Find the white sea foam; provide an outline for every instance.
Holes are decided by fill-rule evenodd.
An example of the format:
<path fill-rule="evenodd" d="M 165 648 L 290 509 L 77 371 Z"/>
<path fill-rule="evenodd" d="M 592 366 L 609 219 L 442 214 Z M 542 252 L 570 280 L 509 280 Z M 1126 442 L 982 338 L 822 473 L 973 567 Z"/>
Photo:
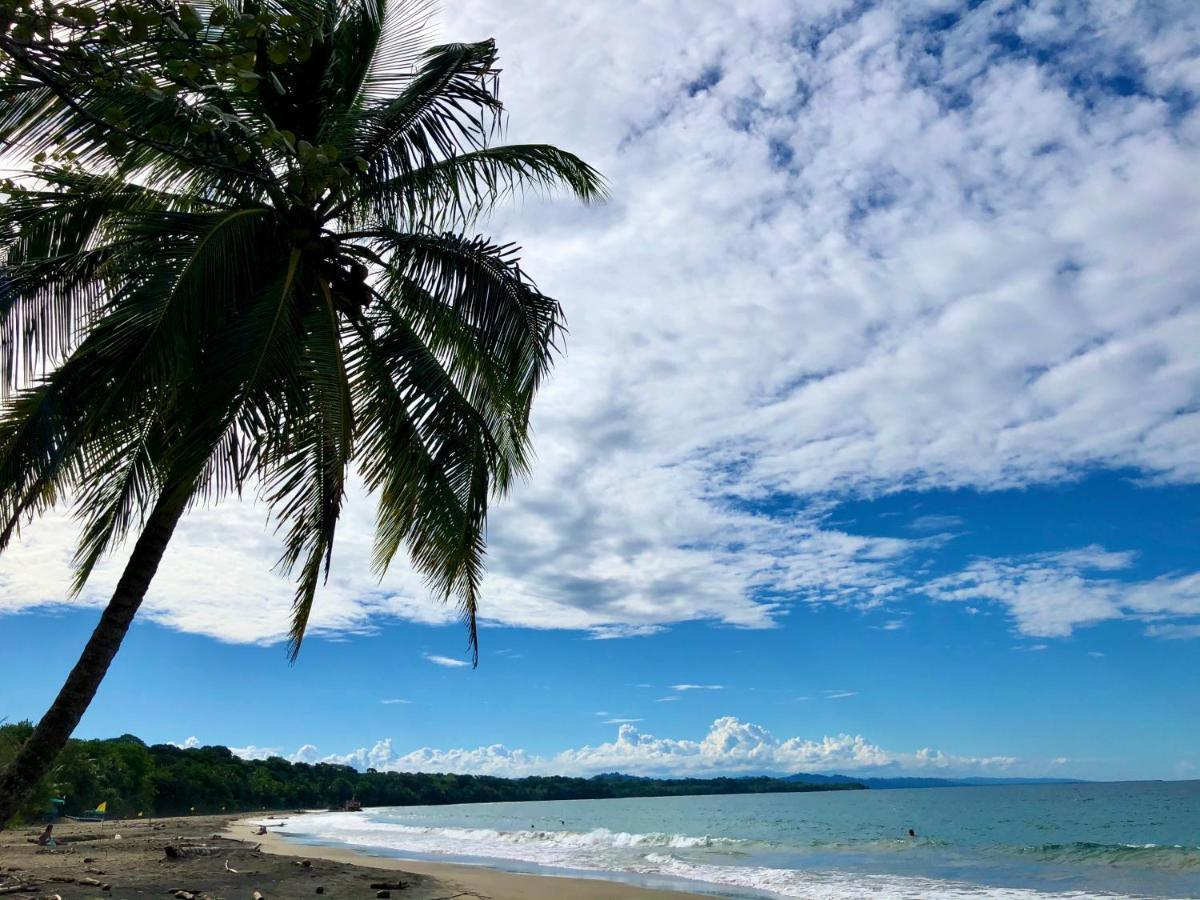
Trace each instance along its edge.
<path fill-rule="evenodd" d="M 525 829 L 521 830 L 407 825 L 374 819 L 368 815 L 320 814 L 294 819 L 283 830 L 285 834 L 401 855 L 442 856 L 527 864 L 588 872 L 615 872 L 627 875 L 687 880 L 730 889 L 823 900 L 896 900 L 921 897 L 933 900 L 964 900 L 971 897 L 992 900 L 1118 900 L 1122 895 L 1079 891 L 1054 893 L 1020 888 L 998 888 L 916 877 L 737 865 L 733 858 L 749 848 L 763 845 L 729 838 L 667 833 L 629 833 L 599 828 L 587 831 Z"/>

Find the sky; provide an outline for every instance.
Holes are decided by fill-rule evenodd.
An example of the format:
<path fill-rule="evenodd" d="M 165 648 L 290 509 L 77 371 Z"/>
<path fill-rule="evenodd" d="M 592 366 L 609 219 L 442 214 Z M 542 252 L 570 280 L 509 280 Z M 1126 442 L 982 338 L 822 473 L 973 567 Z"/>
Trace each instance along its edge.
<path fill-rule="evenodd" d="M 626 772 L 689 775 L 798 772 L 1130 778 L 1200 778 L 1200 108 L 1200 9 L 1191 0 L 994 3 L 611 0 L 602 4 L 458 0 L 435 17 L 434 40 L 497 39 L 511 142 L 547 141 L 579 153 L 608 176 L 613 198 L 600 208 L 530 195 L 480 226 L 523 245 L 523 264 L 567 310 L 568 350 L 534 407 L 535 471 L 491 516 L 479 669 L 469 667 L 464 630 L 401 563 L 379 582 L 369 568 L 373 505 L 354 489 L 300 660 L 289 668 L 283 648 L 292 588 L 270 571 L 280 549 L 260 503 L 227 503 L 193 513 L 177 532 L 140 617 L 77 735 L 231 745 L 237 752 L 395 769 L 501 774 Z M 0 559 L 0 717 L 37 719 L 84 644 L 123 560 L 112 559 L 79 600 L 66 601 L 73 523 L 65 512 L 40 519 Z"/>

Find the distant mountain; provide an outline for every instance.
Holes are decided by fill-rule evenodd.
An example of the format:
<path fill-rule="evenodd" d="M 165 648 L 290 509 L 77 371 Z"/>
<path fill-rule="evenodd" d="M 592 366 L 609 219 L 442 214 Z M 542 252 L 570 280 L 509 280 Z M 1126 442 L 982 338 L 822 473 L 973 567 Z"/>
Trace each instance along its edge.
<path fill-rule="evenodd" d="M 854 777 L 838 774 L 799 773 L 782 777 L 763 774 L 738 776 L 722 780 L 764 782 L 774 780 L 819 785 L 860 785 L 873 789 L 927 788 L 1032 784 L 1073 784 L 1086 782 L 1076 779 L 1054 778 L 1006 778 L 968 777 L 953 779 L 916 776 L 876 777 Z M 617 772 L 611 772 L 592 776 L 590 780 L 598 782 L 654 782 L 662 779 Z M 687 779 L 693 781 L 706 781 L 714 779 Z"/>
<path fill-rule="evenodd" d="M 986 786 L 1024 784 L 1066 784 L 1087 783 L 1077 779 L 1053 778 L 1005 778 L 969 777 L 954 779 L 923 777 L 850 777 L 839 774 L 825 775 L 810 773 L 798 773 L 786 777 L 782 780 L 818 784 L 858 783 L 872 789 L 930 788 L 945 787 Z"/>

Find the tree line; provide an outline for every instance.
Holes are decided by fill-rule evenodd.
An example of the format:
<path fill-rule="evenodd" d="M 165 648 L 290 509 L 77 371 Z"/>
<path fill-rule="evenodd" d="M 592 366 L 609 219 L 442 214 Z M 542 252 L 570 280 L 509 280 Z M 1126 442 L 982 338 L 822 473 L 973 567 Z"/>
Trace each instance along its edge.
<path fill-rule="evenodd" d="M 862 789 L 860 784 L 814 784 L 767 777 L 655 779 L 608 773 L 592 777 L 536 776 L 513 778 L 436 773 L 361 772 L 349 766 L 324 763 L 291 762 L 280 757 L 253 760 L 240 758 L 223 746 L 182 748 L 169 744 L 149 745 L 129 734 L 106 740 L 71 740 L 22 811 L 22 820 L 36 822 L 49 807 L 51 796 L 65 798 L 64 813 L 75 816 L 107 801 L 109 817 L 121 818 L 250 811 L 266 809 L 338 807 L 353 798 L 368 806 L 436 805 L 458 803 L 787 792 Z M 28 722 L 0 726 L 0 766 L 11 757 L 33 729 Z"/>

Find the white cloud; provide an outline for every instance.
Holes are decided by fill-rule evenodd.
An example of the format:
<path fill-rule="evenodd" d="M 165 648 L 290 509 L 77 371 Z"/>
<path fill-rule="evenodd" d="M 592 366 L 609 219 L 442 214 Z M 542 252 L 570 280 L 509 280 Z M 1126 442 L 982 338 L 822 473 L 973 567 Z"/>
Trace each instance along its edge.
<path fill-rule="evenodd" d="M 464 667 L 470 665 L 465 660 L 437 655 L 426 654 L 425 658 L 429 661 L 443 667 L 455 668 Z"/>
<path fill-rule="evenodd" d="M 542 774 L 586 775 L 615 771 L 644 775 L 693 776 L 748 773 L 841 772 L 876 774 L 937 770 L 939 774 L 1004 773 L 1020 761 L 1010 756 L 964 757 L 925 748 L 910 752 L 890 752 L 858 736 L 844 734 L 813 740 L 798 738 L 780 739 L 764 728 L 729 716 L 716 719 L 702 740 L 662 738 L 640 732 L 633 724 L 621 723 L 614 741 L 565 750 L 548 757 L 496 744 L 470 749 L 443 749 L 426 748 L 397 754 L 389 739 L 347 754 L 325 756 L 322 761 L 393 771 L 451 772 L 511 776 Z M 317 758 L 310 746 L 301 751 L 309 762 Z"/>
<path fill-rule="evenodd" d="M 407 705 L 412 703 L 412 701 L 407 699 L 386 699 L 379 701 L 384 705 Z"/>
<path fill-rule="evenodd" d="M 1200 638 L 1200 624 L 1164 624 L 1162 625 L 1149 625 L 1146 629 L 1147 635 L 1172 640 Z"/>
<path fill-rule="evenodd" d="M 845 699 L 857 696 L 858 692 L 857 691 L 835 690 L 828 690 L 823 692 L 827 699 Z"/>
<path fill-rule="evenodd" d="M 1019 633 L 1031 637 L 1064 637 L 1079 627 L 1124 617 L 1151 618 L 1200 616 L 1200 575 L 1167 576 L 1141 581 L 1117 578 L 1135 564 L 1134 553 L 1110 552 L 1096 545 L 1071 551 L 976 561 L 957 574 L 934 580 L 924 588 L 935 599 L 945 601 L 991 601 L 1006 605 Z M 1184 625 L 1158 624 L 1147 627 L 1147 633 L 1155 636 L 1200 637 L 1200 630 Z M 1029 649 L 1045 648 L 1042 644 Z"/>
<path fill-rule="evenodd" d="M 244 747 L 232 747 L 228 748 L 232 754 L 243 759 L 252 760 L 262 760 L 274 757 L 284 756 L 281 749 L 277 747 L 259 747 L 252 745 Z"/>
<path fill-rule="evenodd" d="M 907 528 L 912 531 L 926 533 L 941 532 L 959 528 L 966 523 L 960 516 L 951 515 L 926 514 L 918 517 L 908 523 Z"/>
<path fill-rule="evenodd" d="M 929 5 L 889 1 L 868 10 L 837 0 L 807 4 L 612 0 L 602 5 L 466 0 L 446 8 L 443 38 L 496 37 L 502 52 L 514 140 L 550 140 L 583 154 L 611 178 L 614 200 L 601 210 L 534 200 L 492 223 L 497 234 L 525 242 L 524 262 L 546 290 L 564 299 L 571 327 L 569 353 L 535 406 L 536 472 L 489 522 L 490 556 L 481 612 L 487 624 L 588 630 L 600 638 L 644 634 L 687 620 L 770 628 L 793 601 L 876 607 L 918 587 L 900 571 L 923 547 L 920 527 L 907 540 L 847 534 L 826 519 L 828 497 L 938 487 L 989 489 L 1071 478 L 1094 467 L 1127 467 L 1167 483 L 1199 479 L 1200 179 L 1194 178 L 1200 114 L 1171 100 L 1200 90 L 1191 50 L 1199 13 L 1188 6 L 1164 22 L 1135 3 L 1069 3 L 1049 17 L 1037 6 L 976 9 L 936 36 L 920 28 Z M 249 502 L 190 513 L 160 568 L 143 613 L 165 626 L 230 641 L 276 642 L 286 635 L 292 587 L 269 572 L 280 548 L 264 526 L 264 510 Z M 371 503 L 354 489 L 312 621 L 313 634 L 364 633 L 389 616 L 434 624 L 454 621 L 402 564 L 378 584 L 370 573 Z M 1024 633 L 1049 636 L 1130 613 L 1174 617 L 1190 604 L 1185 576 L 1146 585 L 1146 596 L 1054 572 L 1049 560 L 1040 590 L 1024 576 L 976 595 L 1008 604 Z M 0 612 L 13 613 L 64 602 L 72 528 L 61 514 L 36 524 L 0 560 Z M 1096 74 L 1126 70 L 1141 82 L 1133 94 L 1105 93 Z M 787 513 L 754 512 L 753 501 L 785 493 L 806 499 Z M 104 566 L 81 603 L 102 603 L 116 579 L 116 565 Z M 1025 42 L 1031 52 L 1002 54 L 992 35 L 1000 30 Z M 706 70 L 718 76 L 705 90 L 688 90 Z M 972 590 L 973 571 L 941 593 Z M 196 572 L 204 572 L 204 602 L 196 602 Z"/>
<path fill-rule="evenodd" d="M 296 762 L 313 763 L 319 761 L 320 757 L 316 746 L 312 744 L 305 744 L 299 748 L 296 752 L 288 757 L 289 761 Z"/>
<path fill-rule="evenodd" d="M 637 723 L 644 720 L 641 718 L 610 718 L 605 720 L 602 724 L 607 725 L 620 725 Z"/>
<path fill-rule="evenodd" d="M 182 743 L 170 742 L 170 745 L 181 749 L 190 749 L 197 748 L 201 746 L 200 742 L 196 736 L 190 736 L 183 741 Z"/>
<path fill-rule="evenodd" d="M 683 684 L 670 685 L 671 689 L 677 692 L 683 692 L 701 690 L 715 691 L 724 689 L 724 685 L 708 684 L 689 684 L 685 683 Z"/>

